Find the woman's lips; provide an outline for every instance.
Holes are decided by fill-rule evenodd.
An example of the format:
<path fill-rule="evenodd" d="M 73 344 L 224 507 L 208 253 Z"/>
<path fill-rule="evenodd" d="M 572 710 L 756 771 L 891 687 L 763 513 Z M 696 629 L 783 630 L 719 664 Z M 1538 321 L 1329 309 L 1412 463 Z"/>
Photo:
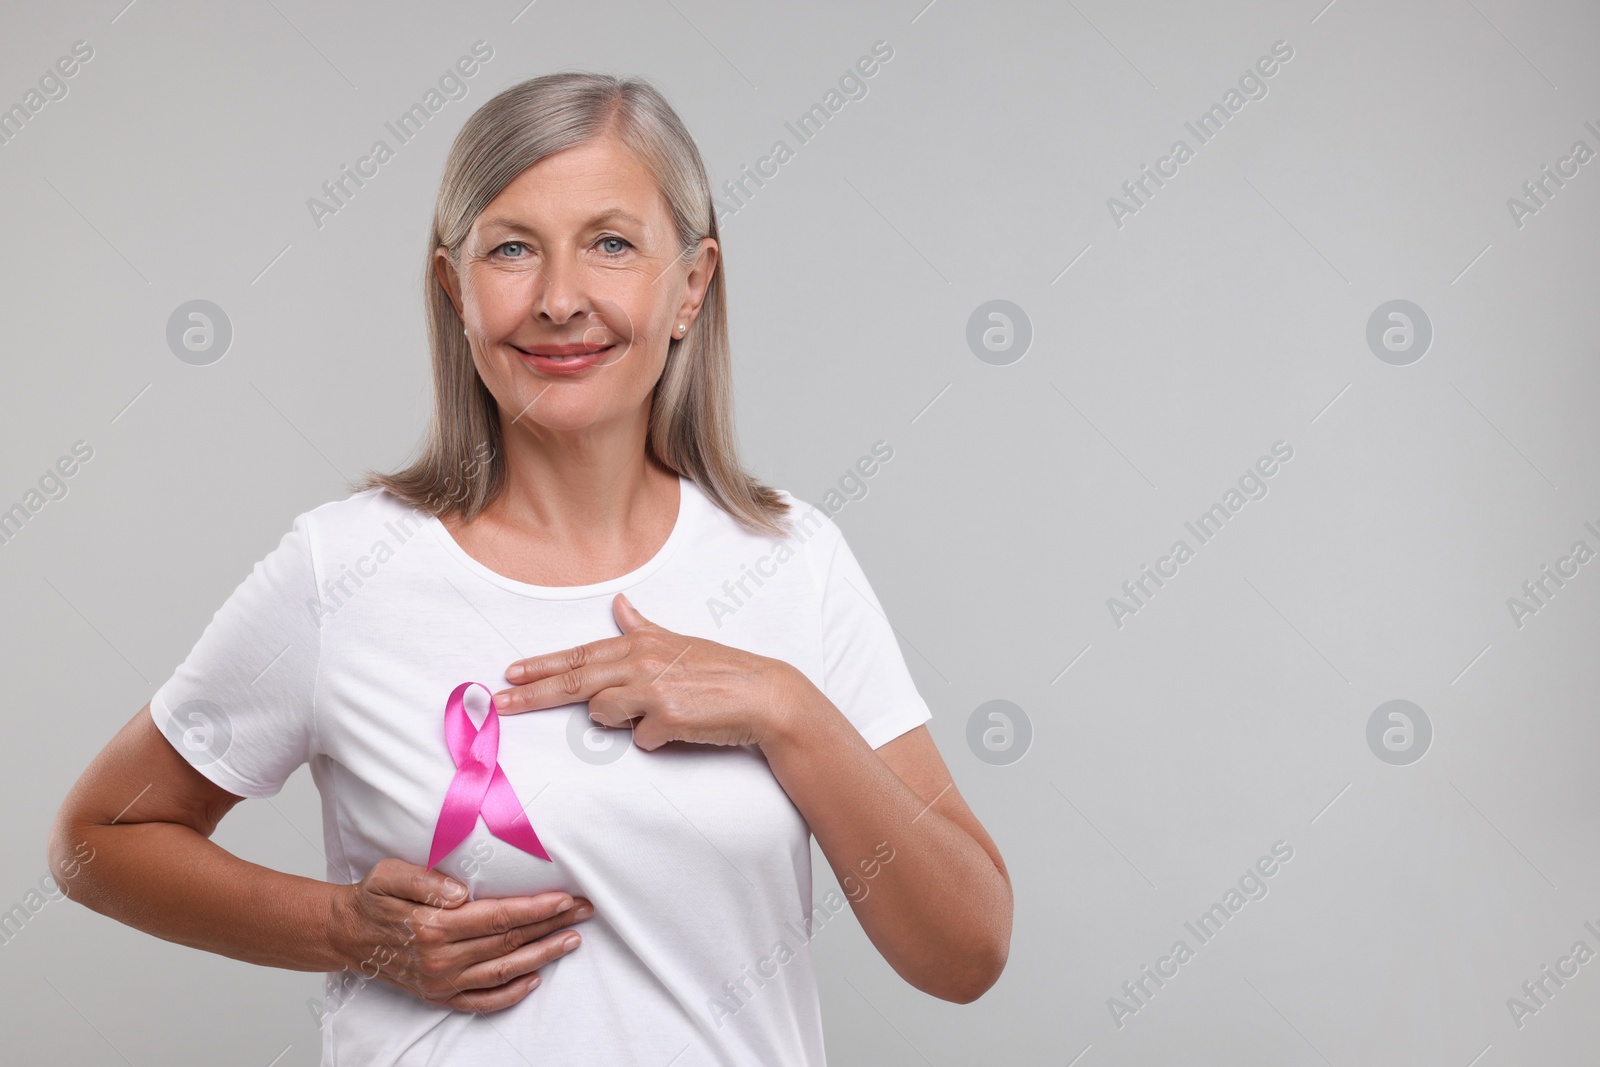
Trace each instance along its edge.
<path fill-rule="evenodd" d="M 612 346 L 614 343 L 601 344 L 581 343 L 533 346 L 520 350 L 532 355 L 549 356 L 554 357 L 596 353 Z"/>
<path fill-rule="evenodd" d="M 540 346 L 530 350 L 518 349 L 525 363 L 538 372 L 551 375 L 566 375 L 575 374 L 601 364 L 615 345 L 611 344 L 600 346 L 588 344 Z"/>

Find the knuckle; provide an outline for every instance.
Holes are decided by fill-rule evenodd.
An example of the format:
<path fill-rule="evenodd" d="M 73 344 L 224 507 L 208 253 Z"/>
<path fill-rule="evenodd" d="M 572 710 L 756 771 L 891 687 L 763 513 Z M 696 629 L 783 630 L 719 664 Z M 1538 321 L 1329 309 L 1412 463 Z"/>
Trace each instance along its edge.
<path fill-rule="evenodd" d="M 518 971 L 514 962 L 503 958 L 494 963 L 490 969 L 491 980 L 493 985 L 497 987 L 505 984 L 517 976 Z"/>
<path fill-rule="evenodd" d="M 567 662 L 568 670 L 575 671 L 582 667 L 589 662 L 592 652 L 589 645 L 585 644 L 573 647 L 569 650 L 567 656 Z"/>
<path fill-rule="evenodd" d="M 517 926 L 516 919 L 505 905 L 497 905 L 490 914 L 491 932 L 497 935 L 504 935 L 513 932 Z"/>
<path fill-rule="evenodd" d="M 568 695 L 575 695 L 583 688 L 583 679 L 581 670 L 575 668 L 560 676 L 560 683 L 562 691 Z"/>

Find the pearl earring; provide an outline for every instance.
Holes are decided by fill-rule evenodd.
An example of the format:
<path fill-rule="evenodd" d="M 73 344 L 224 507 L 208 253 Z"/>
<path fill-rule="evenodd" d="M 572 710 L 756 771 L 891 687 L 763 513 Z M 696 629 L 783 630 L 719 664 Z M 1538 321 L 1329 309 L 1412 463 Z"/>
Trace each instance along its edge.
<path fill-rule="evenodd" d="M 680 333 L 685 329 L 685 325 L 680 323 L 677 328 Z"/>

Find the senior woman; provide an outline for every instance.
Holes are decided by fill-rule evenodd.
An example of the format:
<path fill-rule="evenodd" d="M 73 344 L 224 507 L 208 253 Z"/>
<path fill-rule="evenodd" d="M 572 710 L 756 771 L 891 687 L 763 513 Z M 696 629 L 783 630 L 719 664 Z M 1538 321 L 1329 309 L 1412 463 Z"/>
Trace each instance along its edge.
<path fill-rule="evenodd" d="M 329 972 L 320 1016 L 324 1064 L 822 1065 L 825 1045 L 808 940 L 845 907 L 837 892 L 813 901 L 809 835 L 814 835 L 873 944 L 908 983 L 938 998 L 967 1004 L 996 982 L 1008 954 L 1013 901 L 997 847 L 963 801 L 924 724 L 929 718 L 877 599 L 837 526 L 822 512 L 747 475 L 734 454 L 724 289 L 712 199 L 697 149 L 677 114 L 646 81 L 572 72 L 525 80 L 473 113 L 451 147 L 437 199 L 425 275 L 436 401 L 430 434 L 416 462 L 302 514 L 216 613 L 185 661 L 95 759 L 65 800 L 52 833 L 52 864 L 94 848 L 72 885 L 75 900 L 167 940 L 262 965 Z M 304 763 L 322 796 L 327 882 L 273 871 L 233 856 L 208 837 L 241 798 L 270 797 Z"/>

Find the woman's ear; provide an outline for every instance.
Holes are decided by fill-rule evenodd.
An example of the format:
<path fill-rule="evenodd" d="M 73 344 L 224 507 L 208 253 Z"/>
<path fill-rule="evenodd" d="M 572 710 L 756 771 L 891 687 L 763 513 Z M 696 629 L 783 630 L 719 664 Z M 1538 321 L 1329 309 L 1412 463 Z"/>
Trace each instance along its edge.
<path fill-rule="evenodd" d="M 700 246 L 686 280 L 687 286 L 686 299 L 675 322 L 691 323 L 698 314 L 711 280 L 715 272 L 719 256 L 719 247 L 714 238 L 706 237 L 701 239 Z"/>
<path fill-rule="evenodd" d="M 459 280 L 448 248 L 441 245 L 435 250 L 434 265 L 435 274 L 455 309 L 459 317 L 463 317 L 459 288 Z"/>

